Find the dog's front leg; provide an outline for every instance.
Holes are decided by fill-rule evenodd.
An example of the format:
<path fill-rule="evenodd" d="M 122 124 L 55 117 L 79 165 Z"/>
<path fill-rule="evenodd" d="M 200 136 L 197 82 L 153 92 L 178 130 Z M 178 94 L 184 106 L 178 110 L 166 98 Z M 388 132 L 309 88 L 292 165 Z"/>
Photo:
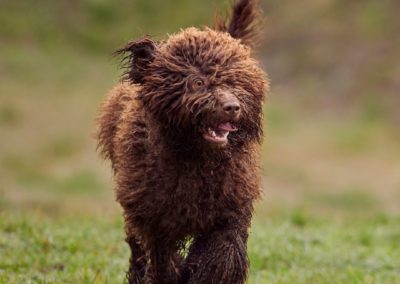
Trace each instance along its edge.
<path fill-rule="evenodd" d="M 149 254 L 150 261 L 147 267 L 144 283 L 149 284 L 177 284 L 179 277 L 179 270 L 181 263 L 181 257 L 176 253 L 176 249 L 165 245 L 158 244 L 149 249 L 150 256 Z"/>
<path fill-rule="evenodd" d="M 144 284 L 143 280 L 146 269 L 146 265 L 147 261 L 145 253 L 136 238 L 132 235 L 128 236 L 126 240 L 129 245 L 131 252 L 129 270 L 127 274 L 127 284 Z"/>
<path fill-rule="evenodd" d="M 216 231 L 206 236 L 198 237 L 193 244 L 186 259 L 180 283 L 185 284 L 221 284 L 225 283 L 234 284 L 242 284 L 246 281 L 248 266 L 248 262 L 246 246 L 247 238 L 247 232 L 240 229 L 227 229 Z"/>

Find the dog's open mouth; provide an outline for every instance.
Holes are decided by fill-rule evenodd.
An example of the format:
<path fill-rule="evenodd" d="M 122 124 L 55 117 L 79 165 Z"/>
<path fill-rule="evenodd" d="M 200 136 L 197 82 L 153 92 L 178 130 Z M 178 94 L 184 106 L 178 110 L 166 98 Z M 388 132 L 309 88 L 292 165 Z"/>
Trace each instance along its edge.
<path fill-rule="evenodd" d="M 225 122 L 227 123 L 222 123 L 214 127 L 208 127 L 207 131 L 203 134 L 203 138 L 208 141 L 211 142 L 223 145 L 227 143 L 228 141 L 228 137 L 231 131 L 232 132 L 237 131 L 237 129 L 234 125 L 229 122 Z"/>

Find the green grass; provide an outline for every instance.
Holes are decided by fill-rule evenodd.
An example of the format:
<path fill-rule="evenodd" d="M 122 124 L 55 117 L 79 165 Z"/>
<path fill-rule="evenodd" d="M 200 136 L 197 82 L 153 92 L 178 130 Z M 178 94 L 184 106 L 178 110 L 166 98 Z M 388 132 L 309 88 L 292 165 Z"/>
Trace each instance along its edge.
<path fill-rule="evenodd" d="M 398 283 L 400 279 L 400 250 L 398 246 L 400 239 L 400 231 L 399 220 L 394 218 L 384 218 L 379 215 L 366 219 L 349 218 L 345 220 L 330 218 L 322 218 L 308 217 L 305 221 L 298 223 L 298 217 L 291 220 L 283 219 L 255 222 L 253 233 L 249 241 L 250 258 L 252 266 L 250 283 Z"/>
<path fill-rule="evenodd" d="M 373 215 L 368 218 L 344 218 L 303 216 L 304 220 L 299 222 L 298 212 L 282 213 L 265 216 L 257 216 L 252 228 L 249 243 L 249 253 L 251 265 L 249 283 L 400 283 L 400 219 L 380 214 Z M 49 217 L 39 212 L 32 214 L 21 213 L 13 215 L 3 211 L 0 215 L 0 283 L 123 283 L 124 275 L 127 268 L 129 254 L 127 246 L 124 242 L 122 218 L 116 215 L 105 217 L 89 215 L 85 216 Z"/>
<path fill-rule="evenodd" d="M 80 216 L 76 218 L 70 218 L 48 219 L 40 214 L 18 215 L 7 216 L 2 214 L 0 220 L 0 253 L 1 257 L 0 264 L 0 283 L 123 283 L 125 265 L 128 258 L 128 254 L 123 241 L 121 218 L 116 218 L 112 220 L 97 219 Z"/>

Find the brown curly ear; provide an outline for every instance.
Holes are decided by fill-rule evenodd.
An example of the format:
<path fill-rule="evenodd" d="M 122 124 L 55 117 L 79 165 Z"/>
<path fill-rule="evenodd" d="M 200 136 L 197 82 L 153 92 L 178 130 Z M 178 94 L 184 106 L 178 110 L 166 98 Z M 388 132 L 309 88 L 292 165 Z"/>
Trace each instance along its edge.
<path fill-rule="evenodd" d="M 128 80 L 136 84 L 143 84 L 145 76 L 148 65 L 152 62 L 154 58 L 154 53 L 156 48 L 155 44 L 150 38 L 146 37 L 139 40 L 129 42 L 126 46 L 114 52 L 115 55 L 124 55 L 122 62 L 122 67 L 126 69 L 126 70 L 123 76 L 123 80 Z"/>
<path fill-rule="evenodd" d="M 235 0 L 233 5 L 231 17 L 229 21 L 217 19 L 215 26 L 216 30 L 227 32 L 233 37 L 241 40 L 245 44 L 249 46 L 254 47 L 258 42 L 259 37 L 261 29 L 261 11 L 259 6 L 259 0 Z"/>

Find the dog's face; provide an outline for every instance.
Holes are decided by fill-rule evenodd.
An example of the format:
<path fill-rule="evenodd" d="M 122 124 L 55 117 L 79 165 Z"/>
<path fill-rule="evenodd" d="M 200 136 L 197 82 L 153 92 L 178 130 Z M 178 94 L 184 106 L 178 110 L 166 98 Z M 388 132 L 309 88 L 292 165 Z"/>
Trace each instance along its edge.
<path fill-rule="evenodd" d="M 201 30 L 189 28 L 176 35 L 171 36 L 165 42 L 155 43 L 148 39 L 136 42 L 136 62 L 142 65 L 136 67 L 134 73 L 128 74 L 143 86 L 140 97 L 147 111 L 151 112 L 159 121 L 178 131 L 194 130 L 207 144 L 215 146 L 226 146 L 229 142 L 239 143 L 249 140 L 258 140 L 262 134 L 262 104 L 266 87 L 266 75 L 259 67 L 256 61 L 251 58 L 250 48 L 228 34 L 209 29 Z"/>
<path fill-rule="evenodd" d="M 266 75 L 260 68 L 257 62 L 251 56 L 251 44 L 255 33 L 253 20 L 257 18 L 256 7 L 256 1 L 239 0 L 234 7 L 233 15 L 229 27 L 223 24 L 219 26 L 218 30 L 189 28 L 161 42 L 153 42 L 149 37 L 130 43 L 118 52 L 129 54 L 127 78 L 132 82 L 141 85 L 141 90 L 138 97 L 142 102 L 145 110 L 153 115 L 159 123 L 169 129 L 190 138 L 187 142 L 191 143 L 193 138 L 207 145 L 218 146 L 222 147 L 230 144 L 237 146 L 248 141 L 259 141 L 262 135 L 262 105 L 267 85 Z"/>

